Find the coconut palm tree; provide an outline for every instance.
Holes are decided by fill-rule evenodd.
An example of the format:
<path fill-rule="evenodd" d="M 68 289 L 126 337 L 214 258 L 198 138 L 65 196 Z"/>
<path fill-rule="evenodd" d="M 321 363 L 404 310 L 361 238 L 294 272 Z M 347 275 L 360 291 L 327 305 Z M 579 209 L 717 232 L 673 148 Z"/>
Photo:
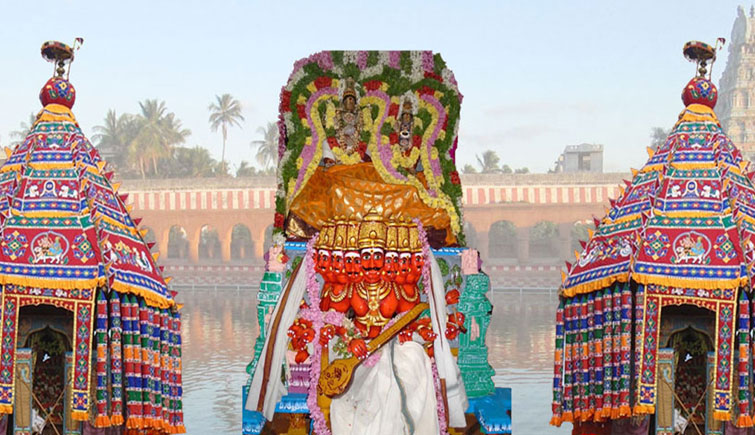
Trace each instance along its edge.
<path fill-rule="evenodd" d="M 478 171 L 473 165 L 469 164 L 465 164 L 463 168 L 462 169 L 462 173 L 467 174 L 474 174 L 478 173 Z"/>
<path fill-rule="evenodd" d="M 92 137 L 104 158 L 109 162 L 120 168 L 125 169 L 128 152 L 128 148 L 136 133 L 134 116 L 129 114 L 121 114 L 119 117 L 114 109 L 109 109 L 106 115 L 103 125 L 98 125 L 93 128 L 95 133 Z"/>
<path fill-rule="evenodd" d="M 158 160 L 172 155 L 173 146 L 183 143 L 190 134 L 190 130 L 183 128 L 181 123 L 172 112 L 168 114 L 166 104 L 162 101 L 148 99 L 139 103 L 141 112 L 136 118 L 136 124 L 137 132 L 130 145 L 130 160 L 136 162 L 143 178 L 146 178 L 146 171 L 151 161 L 155 176 L 159 175 L 158 166 Z"/>
<path fill-rule="evenodd" d="M 501 173 L 500 162 L 500 158 L 496 152 L 492 150 L 487 150 L 483 152 L 482 156 L 476 156 L 477 161 L 480 168 L 480 173 L 486 174 L 493 173 Z"/>
<path fill-rule="evenodd" d="M 276 123 L 272 122 L 268 122 L 266 126 L 259 126 L 256 132 L 262 135 L 262 139 L 253 141 L 249 144 L 257 148 L 257 151 L 255 157 L 258 164 L 260 164 L 263 170 L 272 167 L 276 166 L 278 158 L 278 149 L 279 131 Z"/>
<path fill-rule="evenodd" d="M 208 108 L 210 112 L 209 120 L 212 131 L 217 131 L 219 127 L 222 132 L 223 144 L 221 158 L 221 164 L 223 168 L 223 173 L 225 173 L 225 153 L 228 127 L 236 126 L 241 127 L 240 121 L 244 120 L 242 113 L 242 107 L 241 103 L 230 95 L 226 93 L 221 96 L 216 96 L 216 101 L 210 104 Z"/>
<path fill-rule="evenodd" d="M 19 130 L 16 130 L 10 133 L 11 142 L 11 146 L 15 146 L 19 144 L 24 141 L 24 140 L 31 130 L 33 126 L 36 121 L 36 115 L 32 112 L 31 112 L 28 119 L 28 122 L 24 122 L 22 121 L 19 125 Z"/>

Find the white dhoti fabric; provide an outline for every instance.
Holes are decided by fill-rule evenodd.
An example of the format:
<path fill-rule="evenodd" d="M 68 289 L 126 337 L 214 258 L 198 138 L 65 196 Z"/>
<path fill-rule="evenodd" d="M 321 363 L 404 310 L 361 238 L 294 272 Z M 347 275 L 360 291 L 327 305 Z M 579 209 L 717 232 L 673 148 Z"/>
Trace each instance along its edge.
<path fill-rule="evenodd" d="M 367 367 L 363 364 L 356 368 L 351 386 L 340 396 L 332 400 L 330 410 L 331 425 L 333 435 L 359 434 L 364 435 L 401 434 L 437 435 L 439 431 L 436 396 L 430 360 L 421 344 L 414 342 L 400 343 L 395 338 L 382 349 L 379 361 L 372 367 Z"/>

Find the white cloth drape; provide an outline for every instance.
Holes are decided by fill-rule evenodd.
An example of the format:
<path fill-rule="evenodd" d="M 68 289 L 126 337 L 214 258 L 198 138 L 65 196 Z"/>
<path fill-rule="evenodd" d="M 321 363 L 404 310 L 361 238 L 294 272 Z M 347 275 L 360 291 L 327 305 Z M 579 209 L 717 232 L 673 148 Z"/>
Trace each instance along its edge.
<path fill-rule="evenodd" d="M 415 342 L 399 343 L 395 338 L 382 349 L 379 361 L 372 368 L 361 365 L 355 370 L 352 383 L 346 392 L 332 400 L 330 409 L 332 431 L 333 435 L 373 435 L 394 434 L 437 435 L 439 431 L 436 396 L 433 381 L 431 363 L 422 345 Z"/>
<path fill-rule="evenodd" d="M 440 379 L 445 379 L 447 392 L 449 424 L 450 427 L 466 427 L 466 420 L 464 414 L 468 407 L 468 401 L 460 371 L 452 353 L 450 345 L 445 335 L 447 316 L 443 277 L 434 255 L 431 251 L 430 258 L 432 288 L 427 290 L 429 304 L 431 308 L 431 317 L 433 329 L 437 334 L 434 344 L 434 354 Z"/>
<path fill-rule="evenodd" d="M 290 325 L 292 325 L 299 310 L 300 302 L 304 296 L 306 289 L 306 264 L 302 264 L 293 280 L 286 306 L 282 308 L 279 302 L 274 308 L 271 319 L 275 319 L 279 310 L 283 310 L 280 323 L 275 338 L 275 346 L 272 353 L 270 374 L 266 389 L 262 413 L 267 420 L 271 421 L 273 417 L 277 403 L 287 391 L 281 380 L 281 372 L 285 359 L 288 340 L 287 332 Z M 263 368 L 265 364 L 266 356 L 271 334 L 272 320 L 266 330 L 266 339 L 252 379 L 246 405 L 247 410 L 255 411 L 258 407 L 260 390 L 263 386 Z"/>

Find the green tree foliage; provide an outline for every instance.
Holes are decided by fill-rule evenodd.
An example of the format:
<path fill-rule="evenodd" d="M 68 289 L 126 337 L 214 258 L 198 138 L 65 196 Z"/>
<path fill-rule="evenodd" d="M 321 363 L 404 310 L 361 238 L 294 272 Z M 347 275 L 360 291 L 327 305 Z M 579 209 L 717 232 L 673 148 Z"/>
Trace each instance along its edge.
<path fill-rule="evenodd" d="M 650 136 L 651 140 L 650 146 L 653 150 L 657 150 L 660 146 L 664 144 L 669 134 L 669 130 L 658 127 L 652 127 Z"/>
<path fill-rule="evenodd" d="M 212 131 L 221 130 L 223 142 L 222 148 L 221 161 L 225 172 L 226 163 L 225 162 L 225 156 L 228 128 L 235 126 L 241 127 L 240 121 L 245 119 L 242 114 L 242 106 L 240 102 L 229 94 L 226 93 L 221 96 L 216 96 L 216 101 L 210 104 L 208 108 L 210 112 L 209 121 Z"/>
<path fill-rule="evenodd" d="M 278 158 L 278 149 L 279 133 L 276 122 L 268 122 L 266 126 L 257 128 L 257 133 L 261 135 L 263 139 L 254 140 L 249 144 L 256 149 L 255 158 L 258 164 L 264 169 L 277 166 Z"/>
<path fill-rule="evenodd" d="M 19 123 L 19 129 L 11 132 L 10 134 L 11 142 L 11 146 L 15 146 L 19 144 L 24 141 L 24 140 L 31 130 L 36 120 L 36 115 L 32 112 L 29 116 L 28 121 Z"/>
<path fill-rule="evenodd" d="M 473 165 L 469 164 L 465 164 L 463 168 L 462 169 L 462 173 L 467 174 L 476 174 L 479 172 L 478 171 Z"/>

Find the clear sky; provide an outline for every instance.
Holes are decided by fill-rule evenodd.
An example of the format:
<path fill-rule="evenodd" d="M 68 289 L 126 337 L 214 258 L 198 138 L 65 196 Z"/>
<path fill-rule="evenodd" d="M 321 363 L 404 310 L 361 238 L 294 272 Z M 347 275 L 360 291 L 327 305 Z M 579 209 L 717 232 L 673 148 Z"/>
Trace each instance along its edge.
<path fill-rule="evenodd" d="M 730 1 L 509 1 L 289 1 L 267 2 L 245 1 L 17 1 L 0 0 L 0 40 L 4 42 L 0 62 L 0 143 L 6 144 L 10 133 L 39 108 L 38 92 L 53 70 L 39 55 L 40 43 L 54 38 L 70 44 L 77 35 L 86 39 L 72 67 L 71 79 L 78 91 L 74 111 L 85 133 L 90 135 L 110 107 L 120 113 L 138 111 L 138 102 L 148 98 L 160 98 L 193 133 L 185 145 L 204 145 L 219 159 L 221 147 L 220 134 L 209 131 L 208 106 L 217 94 L 230 93 L 242 102 L 246 119 L 242 128 L 229 131 L 228 160 L 235 166 L 242 160 L 254 161 L 249 141 L 260 138 L 256 128 L 276 119 L 280 87 L 286 82 L 294 61 L 322 49 L 427 49 L 440 52 L 456 76 L 463 95 L 458 166 L 474 162 L 474 156 L 486 149 L 496 149 L 505 164 L 544 173 L 568 144 L 604 143 L 606 171 L 625 171 L 644 163 L 651 127 L 671 128 L 681 108 L 680 91 L 694 73 L 694 67 L 680 53 L 684 42 L 693 39 L 713 43 L 718 36 L 729 38 L 739 3 Z M 718 83 L 728 52 L 725 47 L 714 67 L 713 78 Z"/>

